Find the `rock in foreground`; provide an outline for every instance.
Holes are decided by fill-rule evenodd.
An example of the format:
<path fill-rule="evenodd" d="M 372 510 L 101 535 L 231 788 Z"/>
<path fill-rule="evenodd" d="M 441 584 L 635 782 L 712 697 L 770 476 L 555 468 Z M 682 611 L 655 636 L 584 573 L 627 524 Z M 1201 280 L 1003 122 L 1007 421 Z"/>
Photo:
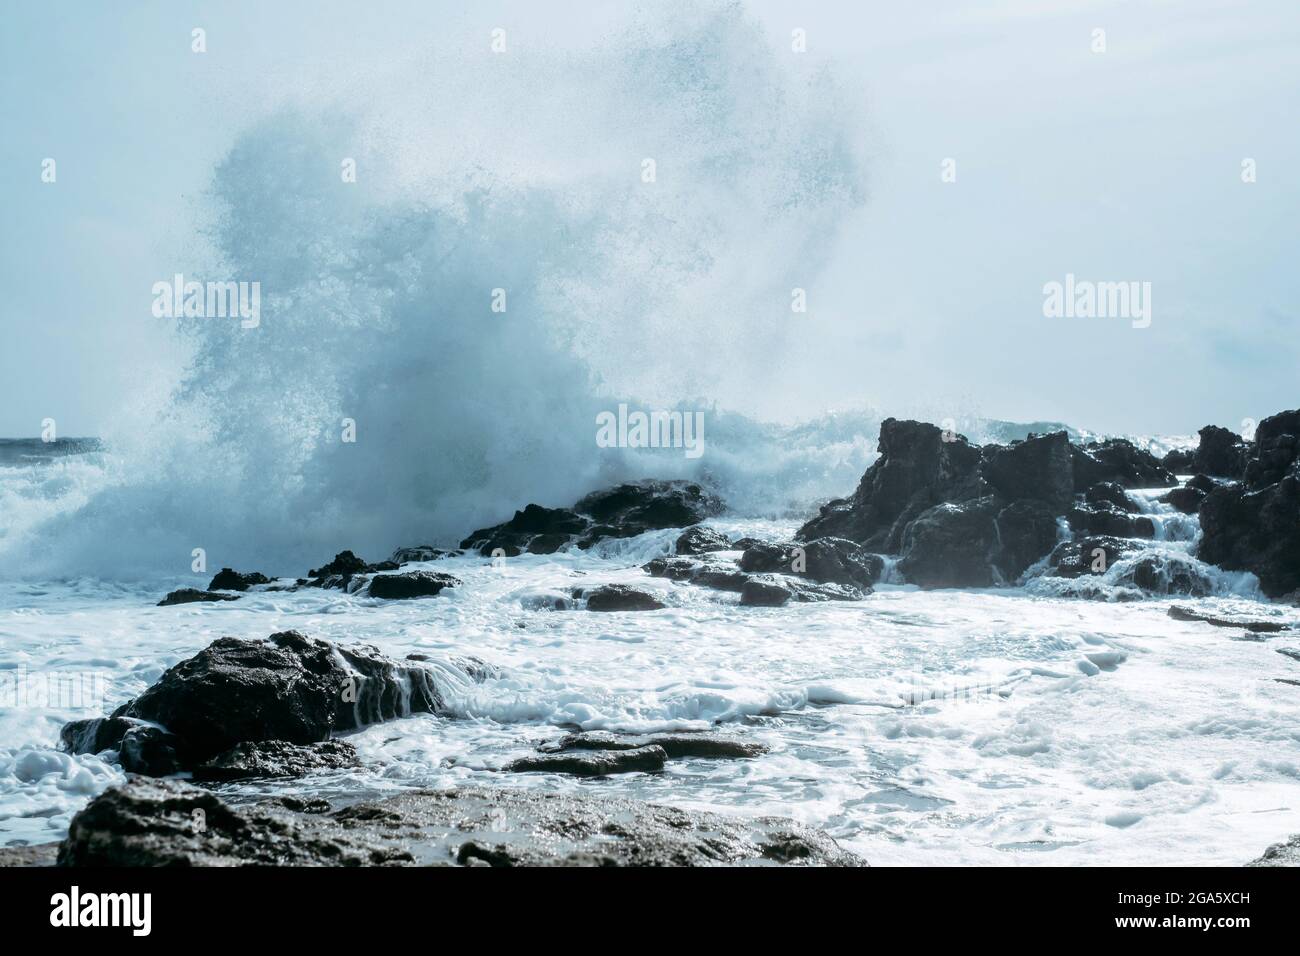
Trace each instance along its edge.
<path fill-rule="evenodd" d="M 750 821 L 626 800 L 510 789 L 465 789 L 442 792 L 416 791 L 335 811 L 289 798 L 233 808 L 207 790 L 182 783 L 140 777 L 99 796 L 75 817 L 57 858 L 64 866 L 225 866 L 456 865 L 695 866 L 745 864 L 864 866 L 865 860 L 840 848 L 828 835 L 785 819 L 766 818 Z"/>
<path fill-rule="evenodd" d="M 196 767 L 241 744 L 274 741 L 306 746 L 327 740 L 332 734 L 415 713 L 439 711 L 444 705 L 439 670 L 415 658 L 395 662 L 368 645 L 337 645 L 292 631 L 273 634 L 266 641 L 222 637 L 195 656 L 169 669 L 152 687 L 105 718 L 71 722 L 60 732 L 64 748 L 76 754 L 117 747 L 125 771 L 160 775 Z M 471 658 L 461 663 L 473 680 L 489 675 L 492 669 Z"/>

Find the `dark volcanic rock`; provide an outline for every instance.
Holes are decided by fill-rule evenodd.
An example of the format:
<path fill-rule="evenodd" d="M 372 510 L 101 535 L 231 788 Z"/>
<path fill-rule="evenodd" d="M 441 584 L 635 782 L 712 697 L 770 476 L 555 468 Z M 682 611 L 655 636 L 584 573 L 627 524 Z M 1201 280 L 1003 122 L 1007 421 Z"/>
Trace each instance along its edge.
<path fill-rule="evenodd" d="M 645 591 L 625 585 L 611 584 L 598 587 L 592 590 L 575 593 L 574 597 L 586 596 L 588 610 L 603 612 L 632 611 L 641 611 L 661 609 L 667 606 L 653 595 Z"/>
<path fill-rule="evenodd" d="M 585 547 L 604 537 L 630 537 L 652 530 L 689 526 L 721 513 L 725 509 L 721 499 L 704 491 L 698 484 L 679 480 L 665 481 L 655 480 L 624 484 L 587 495 L 574 506 L 576 511 L 591 517 L 598 527 L 590 530 L 578 544 Z"/>
<path fill-rule="evenodd" d="M 368 565 L 350 550 L 346 550 L 337 554 L 335 558 L 320 568 L 309 570 L 308 578 L 321 578 L 333 576 L 342 576 L 346 577 L 367 571 Z"/>
<path fill-rule="evenodd" d="M 305 745 L 325 740 L 333 733 L 413 713 L 441 710 L 444 698 L 436 682 L 439 671 L 416 660 L 393 661 L 367 645 L 336 645 L 289 631 L 275 634 L 265 641 L 221 637 L 200 653 L 168 670 L 152 687 L 114 712 L 111 718 L 133 718 L 166 728 L 179 741 L 185 763 L 200 764 L 243 742 L 281 741 Z M 64 742 L 78 753 L 89 746 L 101 749 L 106 736 L 123 729 L 129 735 L 133 723 L 92 726 L 77 721 L 64 729 Z M 463 665 L 475 680 L 489 675 L 492 670 L 478 661 L 466 660 Z"/>
<path fill-rule="evenodd" d="M 696 526 L 689 528 L 678 537 L 675 543 L 675 554 L 680 555 L 698 555 L 712 552 L 730 550 L 732 546 L 728 538 L 724 535 L 712 529 Z"/>
<path fill-rule="evenodd" d="M 331 589 L 351 590 L 353 579 L 359 575 L 398 570 L 400 566 L 396 561 L 386 561 L 369 565 L 351 551 L 347 550 L 337 554 L 334 559 L 320 568 L 309 571 L 307 580 L 300 580 L 300 585 Z"/>
<path fill-rule="evenodd" d="M 461 547 L 476 549 L 485 556 L 498 553 L 513 557 L 525 551 L 540 554 L 552 553 L 572 543 L 587 549 L 605 537 L 630 537 L 652 530 L 690 526 L 722 512 L 722 501 L 692 482 L 648 480 L 624 484 L 588 494 L 570 509 L 550 508 L 530 504 L 502 524 L 474 531 L 461 542 Z"/>
<path fill-rule="evenodd" d="M 740 570 L 750 573 L 768 573 L 791 574 L 820 583 L 837 584 L 855 588 L 865 593 L 871 593 L 871 585 L 880 578 L 884 565 L 883 558 L 846 539 L 827 537 L 801 544 L 793 543 L 778 544 L 759 542 L 744 551 L 739 562 Z"/>
<path fill-rule="evenodd" d="M 325 770 L 354 768 L 361 765 L 355 748 L 346 741 L 332 739 L 308 745 L 292 744 L 277 740 L 258 742 L 244 742 L 194 768 L 193 775 L 195 780 L 221 782 L 251 778 L 296 777 Z"/>
<path fill-rule="evenodd" d="M 214 577 L 208 587 L 209 591 L 225 590 L 246 591 L 252 586 L 271 583 L 271 579 L 259 572 L 239 573 L 230 568 L 223 568 Z"/>
<path fill-rule="evenodd" d="M 946 442 L 944 433 L 932 424 L 889 418 L 881 424 L 878 446 L 880 458 L 868 468 L 851 498 L 833 500 L 821 508 L 819 516 L 806 523 L 795 536 L 801 541 L 825 537 L 840 537 L 855 541 L 878 553 L 899 553 L 904 523 L 942 501 L 971 498 L 980 494 L 977 472 L 983 453 L 961 436 L 947 436 L 954 439 Z"/>
<path fill-rule="evenodd" d="M 1177 477 L 1165 467 L 1159 459 L 1125 439 L 1109 439 L 1103 442 L 1094 442 L 1084 446 L 1072 446 L 1074 469 L 1074 488 L 1076 492 L 1084 492 L 1095 483 L 1107 481 L 1114 482 L 1126 488 L 1161 487 L 1177 485 Z"/>
<path fill-rule="evenodd" d="M 1071 446 L 1064 431 L 1047 435 L 1031 436 L 1026 440 L 1003 447 L 995 447 L 987 454 L 982 469 L 983 477 L 996 493 L 1007 500 L 1040 498 L 1059 513 L 1069 504 L 1074 494 L 1074 473 Z"/>
<path fill-rule="evenodd" d="M 1276 483 L 1250 493 L 1237 483 L 1220 486 L 1204 498 L 1199 510 L 1202 534 L 1197 556 L 1203 561 L 1231 570 L 1246 570 L 1258 575 L 1262 592 L 1271 597 L 1278 597 L 1300 587 L 1300 474 L 1291 474 Z"/>
<path fill-rule="evenodd" d="M 926 511 L 908 525 L 903 535 L 902 554 L 898 567 L 907 580 L 924 588 L 986 587 L 995 584 L 991 559 L 997 543 L 995 518 L 1000 511 L 996 498 L 989 496 L 973 501 L 940 504 Z"/>
<path fill-rule="evenodd" d="M 1196 514 L 1202 502 L 1206 496 L 1206 492 L 1194 487 L 1184 486 L 1173 489 L 1158 500 L 1171 505 L 1182 514 Z"/>
<path fill-rule="evenodd" d="M 509 788 L 484 788 L 433 792 L 415 791 L 334 811 L 305 812 L 300 800 L 284 799 L 232 807 L 207 790 L 175 781 L 136 778 L 95 798 L 73 821 L 57 857 L 64 866 L 217 866 L 240 865 L 291 866 L 490 864 L 499 866 L 560 865 L 682 866 L 751 863 L 819 865 L 865 865 L 862 859 L 841 849 L 824 833 L 781 819 L 742 820 L 620 799 Z"/>
<path fill-rule="evenodd" d="M 588 750 L 575 750 L 571 752 L 545 753 L 517 759 L 503 768 L 508 772 L 538 772 L 557 773 L 582 777 L 594 777 L 633 772 L 658 772 L 662 770 L 667 756 L 663 748 L 651 745 L 630 749 Z"/>
<path fill-rule="evenodd" d="M 722 734 L 706 733 L 693 733 L 634 735 L 623 735 L 601 731 L 594 731 L 568 735 L 555 742 L 539 747 L 545 753 L 559 753 L 576 750 L 618 751 L 631 750 L 649 746 L 661 747 L 669 759 L 701 758 L 715 759 L 753 758 L 766 753 L 768 748 L 761 744 Z"/>
<path fill-rule="evenodd" d="M 474 531 L 461 542 L 461 547 L 477 549 L 482 555 L 489 556 L 496 552 L 512 557 L 528 550 L 533 542 L 537 540 L 537 549 L 531 553 L 552 553 L 569 542 L 573 537 L 587 530 L 591 521 L 569 509 L 557 508 L 546 508 L 536 504 L 528 504 L 523 510 L 517 511 L 510 520 L 499 525 Z"/>
<path fill-rule="evenodd" d="M 65 724 L 60 733 L 60 747 L 70 753 L 99 753 L 106 750 L 118 750 L 123 769 L 129 772 L 159 776 L 177 773 L 187 764 L 185 744 L 177 736 L 156 725 L 133 718 L 108 717 L 78 720 Z"/>
<path fill-rule="evenodd" d="M 741 604 L 747 606 L 782 606 L 791 601 L 798 603 L 810 603 L 826 601 L 851 601 L 863 599 L 864 593 L 854 587 L 831 583 L 813 583 L 786 576 L 750 575 L 741 588 Z"/>
<path fill-rule="evenodd" d="M 1248 446 L 1239 435 L 1219 426 L 1207 425 L 1199 430 L 1199 444 L 1193 455 L 1193 469 L 1204 474 L 1240 480 L 1243 475 L 1248 453 Z"/>
<path fill-rule="evenodd" d="M 454 556 L 459 552 L 440 549 L 427 545 L 421 545 L 397 549 L 390 558 L 391 563 L 400 565 L 408 563 L 433 561 L 446 557 Z"/>
<path fill-rule="evenodd" d="M 1014 582 L 1032 565 L 1050 553 L 1057 543 L 1058 527 L 1054 511 L 1046 502 L 1036 499 L 1025 499 L 1013 503 L 1002 509 L 995 518 L 996 545 L 991 559 L 1005 581 Z"/>
<path fill-rule="evenodd" d="M 704 566 L 703 563 L 686 557 L 679 557 L 661 556 L 653 559 L 641 567 L 653 576 L 678 581 L 687 581 Z"/>
<path fill-rule="evenodd" d="M 168 593 L 165 598 L 158 602 L 157 606 L 169 606 L 190 603 L 231 601 L 238 600 L 238 595 L 190 588 L 183 588 Z"/>
<path fill-rule="evenodd" d="M 1245 484 L 1250 491 L 1259 490 L 1281 481 L 1289 475 L 1295 475 L 1297 459 L 1300 454 L 1300 409 L 1275 414 L 1261 421 L 1256 428 L 1253 453 L 1245 468 Z"/>
<path fill-rule="evenodd" d="M 1300 867 L 1300 835 L 1294 835 L 1288 841 L 1270 845 L 1260 857 L 1243 865 L 1254 867 Z"/>
<path fill-rule="evenodd" d="M 1149 516 L 1131 514 L 1109 503 L 1072 508 L 1067 517 L 1071 529 L 1077 533 L 1092 535 L 1105 535 L 1134 538 L 1153 538 L 1155 534 L 1155 524 Z"/>
<path fill-rule="evenodd" d="M 1090 574 L 1102 574 L 1120 560 L 1136 552 L 1141 547 L 1136 542 L 1105 536 L 1096 536 L 1078 539 L 1058 545 L 1049 556 L 1049 563 L 1057 577 L 1072 578 Z"/>
<path fill-rule="evenodd" d="M 1128 513 L 1135 514 L 1141 510 L 1135 501 L 1130 497 L 1122 486 L 1115 482 L 1098 482 L 1086 490 L 1085 500 L 1089 505 L 1103 507 L 1108 504 L 1115 508 Z"/>
<path fill-rule="evenodd" d="M 1147 592 L 1162 595 L 1176 594 L 1203 597 L 1213 593 L 1213 583 L 1194 561 L 1176 553 L 1146 555 L 1137 560 L 1123 583 L 1129 582 Z"/>
<path fill-rule="evenodd" d="M 460 586 L 461 581 L 453 576 L 445 573 L 421 570 L 409 572 L 380 574 L 371 578 L 368 587 L 368 592 L 371 597 L 386 599 L 404 599 L 438 595 L 444 588 Z"/>
<path fill-rule="evenodd" d="M 1168 616 L 1176 620 L 1205 623 L 1215 626 L 1235 629 L 1240 628 L 1255 633 L 1275 633 L 1289 630 L 1291 626 L 1283 622 L 1237 618 L 1225 618 L 1204 614 L 1193 609 L 1176 605 L 1172 605 L 1168 610 Z"/>

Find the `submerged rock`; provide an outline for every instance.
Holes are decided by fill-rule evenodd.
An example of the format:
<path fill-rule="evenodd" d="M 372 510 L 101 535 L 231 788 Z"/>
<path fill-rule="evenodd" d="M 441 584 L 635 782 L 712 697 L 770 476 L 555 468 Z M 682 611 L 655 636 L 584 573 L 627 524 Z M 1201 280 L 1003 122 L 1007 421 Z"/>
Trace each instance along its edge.
<path fill-rule="evenodd" d="M 561 753 L 574 750 L 623 751 L 652 746 L 660 747 L 669 759 L 703 758 L 707 759 L 752 758 L 767 753 L 768 747 L 756 742 L 742 740 L 734 736 L 712 733 L 690 733 L 635 735 L 624 735 L 601 731 L 589 731 L 565 736 L 558 741 L 543 745 L 539 749 L 546 753 Z"/>
<path fill-rule="evenodd" d="M 337 810 L 305 805 L 291 798 L 232 807 L 208 790 L 175 781 L 138 777 L 99 796 L 73 818 L 68 835 L 59 848 L 58 861 L 63 866 L 197 866 L 486 865 L 504 866 L 551 865 L 685 866 L 751 863 L 862 866 L 866 861 L 840 848 L 828 835 L 785 819 L 744 820 L 622 799 L 511 788 L 489 788 L 410 792 Z"/>
<path fill-rule="evenodd" d="M 667 606 L 656 597 L 648 592 L 625 585 L 617 584 L 608 584 L 588 591 L 580 589 L 574 593 L 575 598 L 585 596 L 588 610 L 601 612 L 657 610 Z"/>
<path fill-rule="evenodd" d="M 420 570 L 407 572 L 378 574 L 370 579 L 367 590 L 371 597 L 391 600 L 433 596 L 438 595 L 444 588 L 460 586 L 461 581 L 453 576 L 445 573 Z"/>
<path fill-rule="evenodd" d="M 238 595 L 190 588 L 182 588 L 168 593 L 162 600 L 158 602 L 156 606 L 170 606 L 189 603 L 204 602 L 217 602 L 238 600 Z"/>
<path fill-rule="evenodd" d="M 508 772 L 538 772 L 557 773 L 581 777 L 594 777 L 633 772 L 658 772 L 662 770 L 667 756 L 662 747 L 647 745 L 630 749 L 588 750 L 576 750 L 569 752 L 543 753 L 517 759 L 503 768 Z"/>
<path fill-rule="evenodd" d="M 1290 625 L 1283 622 L 1256 619 L 1226 618 L 1205 614 L 1188 607 L 1173 605 L 1168 610 L 1168 616 L 1176 620 L 1203 623 L 1226 628 L 1240 628 L 1255 633 L 1274 633 L 1290 630 Z"/>

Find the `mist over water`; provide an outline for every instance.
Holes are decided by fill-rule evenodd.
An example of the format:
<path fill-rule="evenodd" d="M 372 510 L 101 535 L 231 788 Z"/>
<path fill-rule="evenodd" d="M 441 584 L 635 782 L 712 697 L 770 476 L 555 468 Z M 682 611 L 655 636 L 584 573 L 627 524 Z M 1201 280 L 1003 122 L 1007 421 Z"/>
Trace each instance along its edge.
<path fill-rule="evenodd" d="M 136 414 L 110 428 L 108 460 L 60 489 L 20 489 L 2 527 L 0 566 L 6 573 L 125 575 L 188 570 L 191 549 L 205 547 L 209 562 L 299 572 L 344 546 L 375 557 L 401 543 L 447 542 L 530 501 L 564 506 L 595 486 L 626 478 L 691 475 L 714 483 L 739 506 L 768 511 L 851 486 L 865 465 L 875 424 L 797 437 L 726 411 L 717 396 L 800 387 L 780 377 L 780 354 L 797 329 L 790 310 L 791 288 L 808 286 L 845 216 L 865 201 L 866 168 L 858 130 L 833 77 L 782 57 L 737 7 L 683 7 L 633 16 L 621 40 L 583 57 L 433 51 L 325 106 L 315 94 L 249 122 L 213 175 L 189 236 L 158 278 L 260 282 L 261 327 L 215 318 L 174 320 L 191 356 L 172 386 L 143 391 Z M 689 461 L 679 449 L 629 450 L 596 447 L 596 414 L 619 403 L 706 412 L 704 456 Z M 42 501 L 40 520 L 19 516 L 23 498 Z M 339 163 L 356 159 L 357 183 L 343 183 Z M 341 442 L 345 418 L 356 421 L 356 443 Z M 505 289 L 506 312 L 490 310 L 495 289 Z"/>

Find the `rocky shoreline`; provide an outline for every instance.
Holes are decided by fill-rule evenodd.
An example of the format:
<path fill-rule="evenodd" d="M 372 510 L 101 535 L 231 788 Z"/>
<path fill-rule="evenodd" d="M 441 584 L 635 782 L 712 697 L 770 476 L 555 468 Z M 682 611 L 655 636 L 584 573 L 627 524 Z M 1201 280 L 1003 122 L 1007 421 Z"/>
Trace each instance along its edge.
<path fill-rule="evenodd" d="M 592 546 L 657 530 L 681 529 L 671 553 L 653 559 L 641 569 L 651 578 L 733 594 L 742 606 L 773 608 L 805 602 L 865 600 L 885 575 L 924 588 L 983 588 L 1023 583 L 1029 573 L 1080 583 L 1131 557 L 1122 583 L 1132 595 L 1209 594 L 1204 565 L 1255 574 L 1266 597 L 1295 603 L 1300 590 L 1300 410 L 1265 418 L 1250 441 L 1208 425 L 1196 450 L 1157 457 L 1121 438 L 1076 446 L 1063 431 L 982 447 L 927 423 L 889 419 L 880 426 L 879 456 L 850 496 L 828 502 L 787 541 L 733 540 L 700 523 L 724 511 L 721 499 L 686 480 L 629 483 L 585 496 L 570 509 L 528 505 L 502 524 L 471 532 L 456 551 L 411 546 L 374 565 L 348 552 L 292 581 L 224 567 L 204 590 L 182 588 L 158 602 L 235 601 L 250 591 L 333 588 L 380 600 L 432 599 L 463 584 L 449 573 L 403 566 L 471 552 L 492 560 Z M 398 661 L 367 645 L 339 645 L 286 630 L 262 640 L 223 638 L 165 672 L 153 686 L 104 717 L 70 722 L 59 735 L 64 751 L 106 755 L 131 775 L 127 786 L 102 794 L 75 818 L 58 862 L 75 865 L 282 863 L 684 864 L 778 862 L 861 865 L 826 836 L 781 820 L 747 822 L 620 801 L 485 788 L 447 793 L 418 792 L 341 809 L 303 805 L 291 798 L 236 809 L 205 788 L 169 779 L 179 774 L 209 786 L 236 780 L 294 777 L 360 766 L 356 749 L 336 735 L 410 714 L 443 712 L 447 680 L 474 682 L 500 675 L 475 657 L 436 661 L 414 654 Z M 660 772 L 670 759 L 757 759 L 764 749 L 736 734 L 663 734 L 646 737 L 572 733 L 503 768 L 506 773 L 555 773 L 581 777 Z M 1159 500 L 1178 513 L 1198 515 L 1201 531 L 1194 561 L 1142 550 L 1157 528 L 1130 490 L 1170 488 Z M 666 607 L 661 595 L 626 584 L 596 582 L 556 598 L 551 609 L 605 613 L 652 612 Z M 1262 634 L 1278 628 L 1268 622 L 1224 621 L 1174 607 L 1171 616 Z M 40 862 L 43 850 L 6 850 L 10 862 Z M 188 814 L 202 812 L 207 830 L 192 830 Z M 1293 848 L 1266 857 L 1296 862 Z"/>

